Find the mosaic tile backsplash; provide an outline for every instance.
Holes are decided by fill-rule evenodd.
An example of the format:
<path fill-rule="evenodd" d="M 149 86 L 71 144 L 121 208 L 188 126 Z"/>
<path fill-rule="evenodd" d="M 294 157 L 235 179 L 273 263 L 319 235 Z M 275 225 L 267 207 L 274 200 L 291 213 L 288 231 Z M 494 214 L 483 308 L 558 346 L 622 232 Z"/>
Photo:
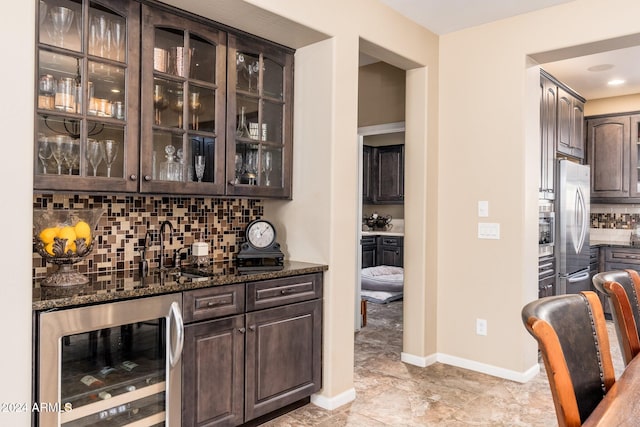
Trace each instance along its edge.
<path fill-rule="evenodd" d="M 173 224 L 172 243 L 168 241 L 168 232 L 165 241 L 165 255 L 170 256 L 178 249 L 191 247 L 194 242 L 209 242 L 209 257 L 214 261 L 232 260 L 244 238 L 245 227 L 251 221 L 263 216 L 263 206 L 260 200 L 128 195 L 106 195 L 102 196 L 49 194 L 34 194 L 33 208 L 73 209 L 102 208 L 106 210 L 99 222 L 95 232 L 96 240 L 94 248 L 85 261 L 76 264 L 77 270 L 82 273 L 137 269 L 141 258 L 140 251 L 144 245 L 145 235 L 149 231 L 151 239 L 146 255 L 150 268 L 157 268 L 160 251 L 160 224 L 167 219 Z M 33 257 L 33 278 L 43 277 L 56 268 L 48 263 L 34 250 Z"/>
<path fill-rule="evenodd" d="M 640 224 L 640 213 L 591 213 L 591 228 L 612 229 L 627 229 L 629 230 L 634 229 L 637 224 Z"/>

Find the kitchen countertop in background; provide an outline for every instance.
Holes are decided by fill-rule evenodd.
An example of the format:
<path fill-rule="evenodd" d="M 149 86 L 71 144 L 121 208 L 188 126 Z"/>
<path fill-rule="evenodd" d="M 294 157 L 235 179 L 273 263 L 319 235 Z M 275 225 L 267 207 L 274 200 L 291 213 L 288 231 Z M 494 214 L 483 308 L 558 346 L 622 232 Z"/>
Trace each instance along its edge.
<path fill-rule="evenodd" d="M 207 267 L 207 274 L 211 277 L 199 278 L 195 281 L 191 281 L 166 273 L 160 274 L 159 270 L 151 271 L 147 277 L 140 277 L 138 271 L 120 271 L 108 273 L 99 273 L 87 274 L 90 281 L 87 285 L 59 287 L 39 287 L 41 279 L 33 280 L 32 303 L 32 311 L 67 308 L 75 306 L 116 301 L 170 293 L 222 285 L 271 279 L 326 271 L 328 266 L 320 264 L 292 261 L 285 261 L 282 270 L 245 273 L 238 273 L 235 265 L 231 262 L 215 263 Z M 191 270 L 185 267 L 185 271 Z"/>

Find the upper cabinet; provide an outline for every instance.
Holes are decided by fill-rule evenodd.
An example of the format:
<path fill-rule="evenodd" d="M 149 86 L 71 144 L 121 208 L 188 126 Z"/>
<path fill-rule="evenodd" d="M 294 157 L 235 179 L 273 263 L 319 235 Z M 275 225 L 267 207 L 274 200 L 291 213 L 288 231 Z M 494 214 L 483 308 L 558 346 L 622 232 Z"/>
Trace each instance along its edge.
<path fill-rule="evenodd" d="M 589 153 L 588 159 L 591 169 L 591 197 L 593 201 L 624 203 L 640 203 L 640 176 L 638 172 L 640 143 L 640 114 L 621 114 L 593 117 L 587 118 L 587 141 Z"/>
<path fill-rule="evenodd" d="M 363 146 L 363 172 L 362 201 L 365 203 L 376 204 L 402 204 L 404 201 L 404 144 L 384 146 L 377 147 Z"/>
<path fill-rule="evenodd" d="M 583 160 L 585 156 L 584 143 L 583 127 L 584 121 L 584 100 L 568 90 L 559 86 L 558 91 L 557 123 L 558 129 L 557 152 Z"/>
<path fill-rule="evenodd" d="M 555 145 L 557 134 L 557 109 L 558 87 L 554 82 L 543 74 L 541 75 L 540 86 L 541 94 L 540 103 L 541 147 L 540 182 L 539 193 L 539 199 L 554 199 L 554 187 Z"/>
<path fill-rule="evenodd" d="M 284 198 L 291 198 L 292 149 L 293 127 L 293 52 L 253 39 L 229 34 L 228 55 L 227 138 L 227 195 L 260 196 Z"/>
<path fill-rule="evenodd" d="M 141 137 L 140 164 L 141 172 L 140 191 L 147 192 L 197 194 L 205 195 L 224 194 L 225 148 L 226 52 L 226 34 L 212 27 L 168 12 L 142 5 L 142 36 Z"/>
<path fill-rule="evenodd" d="M 38 59 L 34 189 L 110 192 L 134 192 L 160 194 L 291 198 L 292 128 L 293 50 L 246 35 L 236 35 L 215 23 L 163 5 L 148 5 L 132 0 L 41 0 L 39 13 L 37 55 Z"/>
<path fill-rule="evenodd" d="M 35 139 L 34 174 L 34 188 L 41 190 L 91 190 L 136 191 L 137 185 L 139 127 L 138 122 L 138 93 L 140 24 L 139 19 L 139 3 L 122 0 L 86 1 L 56 0 L 41 0 L 39 4 L 37 27 Z"/>

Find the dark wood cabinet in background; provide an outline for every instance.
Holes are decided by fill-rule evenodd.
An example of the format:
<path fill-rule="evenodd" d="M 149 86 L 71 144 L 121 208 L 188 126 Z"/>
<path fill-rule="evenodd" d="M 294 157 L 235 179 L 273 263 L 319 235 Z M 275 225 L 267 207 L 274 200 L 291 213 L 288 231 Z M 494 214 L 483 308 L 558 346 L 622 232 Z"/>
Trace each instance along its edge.
<path fill-rule="evenodd" d="M 194 290 L 183 293 L 183 305 L 185 325 L 185 345 L 183 355 L 183 426 L 236 426 L 264 415 L 307 397 L 321 389 L 322 356 L 322 273 L 304 275 Z"/>
<path fill-rule="evenodd" d="M 404 145 L 395 145 L 375 147 L 363 146 L 363 202 L 374 204 L 402 204 L 404 201 Z"/>
<path fill-rule="evenodd" d="M 589 150 L 588 162 L 591 168 L 591 194 L 592 202 L 615 203 L 635 203 L 640 202 L 640 176 L 638 172 L 640 144 L 639 138 L 640 114 L 625 114 L 588 117 L 586 121 L 588 150 Z"/>
<path fill-rule="evenodd" d="M 541 74 L 540 86 L 541 94 L 540 116 L 541 134 L 541 153 L 540 176 L 539 199 L 544 199 L 553 200 L 555 197 L 554 182 L 555 178 L 555 159 L 557 132 L 557 103 L 558 89 L 557 84 L 543 74 Z"/>
<path fill-rule="evenodd" d="M 584 144 L 583 125 L 584 121 L 584 106 L 585 100 L 567 89 L 560 86 L 558 88 L 558 112 L 557 116 L 558 120 L 557 124 L 558 128 L 557 152 L 580 159 L 584 159 L 585 155 Z"/>
<path fill-rule="evenodd" d="M 372 235 L 362 236 L 361 242 L 362 248 L 362 268 L 373 267 L 383 265 L 403 267 L 403 236 Z"/>
<path fill-rule="evenodd" d="M 555 295 L 556 293 L 556 281 L 555 256 L 539 257 L 539 298 Z"/>

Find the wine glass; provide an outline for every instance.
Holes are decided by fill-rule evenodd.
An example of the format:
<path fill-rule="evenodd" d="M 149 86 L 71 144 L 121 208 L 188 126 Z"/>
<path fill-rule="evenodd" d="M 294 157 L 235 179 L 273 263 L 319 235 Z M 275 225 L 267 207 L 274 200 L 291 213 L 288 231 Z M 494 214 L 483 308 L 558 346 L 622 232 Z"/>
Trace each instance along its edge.
<path fill-rule="evenodd" d="M 103 15 L 99 15 L 97 16 L 92 16 L 89 31 L 89 52 L 97 56 L 106 57 L 108 52 L 110 40 L 110 31 L 108 19 Z"/>
<path fill-rule="evenodd" d="M 191 92 L 189 95 L 189 107 L 191 114 L 191 125 L 193 130 L 198 130 L 199 126 L 199 113 L 201 109 L 200 96 L 200 92 Z"/>
<path fill-rule="evenodd" d="M 90 163 L 93 168 L 93 177 L 97 176 L 97 169 L 102 160 L 103 156 L 100 143 L 94 139 L 87 139 L 87 146 L 86 155 L 87 159 Z"/>
<path fill-rule="evenodd" d="M 264 153 L 264 162 L 263 167 L 265 178 L 265 183 L 266 187 L 271 185 L 269 176 L 272 171 L 273 166 L 272 163 L 272 154 L 269 150 Z"/>
<path fill-rule="evenodd" d="M 64 36 L 69 30 L 74 17 L 74 11 L 68 8 L 60 6 L 51 8 L 49 12 L 50 17 L 51 17 L 53 33 L 50 35 L 53 41 L 56 46 L 64 47 Z"/>
<path fill-rule="evenodd" d="M 41 27 L 46 18 L 48 6 L 46 2 L 42 0 L 40 0 L 39 3 L 39 24 Z"/>
<path fill-rule="evenodd" d="M 64 163 L 68 170 L 68 174 L 72 176 L 74 167 L 76 167 L 79 159 L 79 154 L 76 148 L 76 144 L 69 138 L 63 145 L 63 157 Z"/>
<path fill-rule="evenodd" d="M 183 115 L 184 99 L 182 90 L 176 90 L 173 95 L 171 101 L 170 106 L 171 110 L 177 114 L 178 120 L 178 128 L 183 128 Z"/>
<path fill-rule="evenodd" d="M 119 20 L 115 20 L 111 22 L 110 30 L 110 34 L 112 46 L 116 53 L 115 58 L 118 61 L 120 61 L 120 56 L 123 49 L 125 38 L 125 27 L 124 22 Z"/>
<path fill-rule="evenodd" d="M 38 156 L 42 164 L 43 174 L 47 174 L 47 164 L 49 160 L 53 156 L 49 140 L 44 134 L 39 134 L 38 139 Z"/>
<path fill-rule="evenodd" d="M 107 166 L 107 177 L 111 177 L 111 166 L 115 159 L 118 153 L 119 146 L 117 141 L 113 140 L 104 140 L 100 142 L 100 147 L 103 158 Z"/>
<path fill-rule="evenodd" d="M 200 155 L 196 155 L 194 160 L 195 166 L 195 171 L 198 182 L 202 182 L 202 179 L 204 175 L 205 167 L 205 156 Z"/>
<path fill-rule="evenodd" d="M 153 97 L 155 118 L 155 125 L 161 125 L 161 112 L 168 107 L 168 102 L 165 96 L 165 89 L 163 85 L 159 84 L 155 84 L 154 87 Z"/>
<path fill-rule="evenodd" d="M 53 145 L 51 145 L 52 156 L 56 162 L 57 166 L 58 175 L 62 175 L 62 164 L 64 160 L 64 151 L 65 145 L 69 137 L 65 135 L 57 135 L 53 137 Z"/>

